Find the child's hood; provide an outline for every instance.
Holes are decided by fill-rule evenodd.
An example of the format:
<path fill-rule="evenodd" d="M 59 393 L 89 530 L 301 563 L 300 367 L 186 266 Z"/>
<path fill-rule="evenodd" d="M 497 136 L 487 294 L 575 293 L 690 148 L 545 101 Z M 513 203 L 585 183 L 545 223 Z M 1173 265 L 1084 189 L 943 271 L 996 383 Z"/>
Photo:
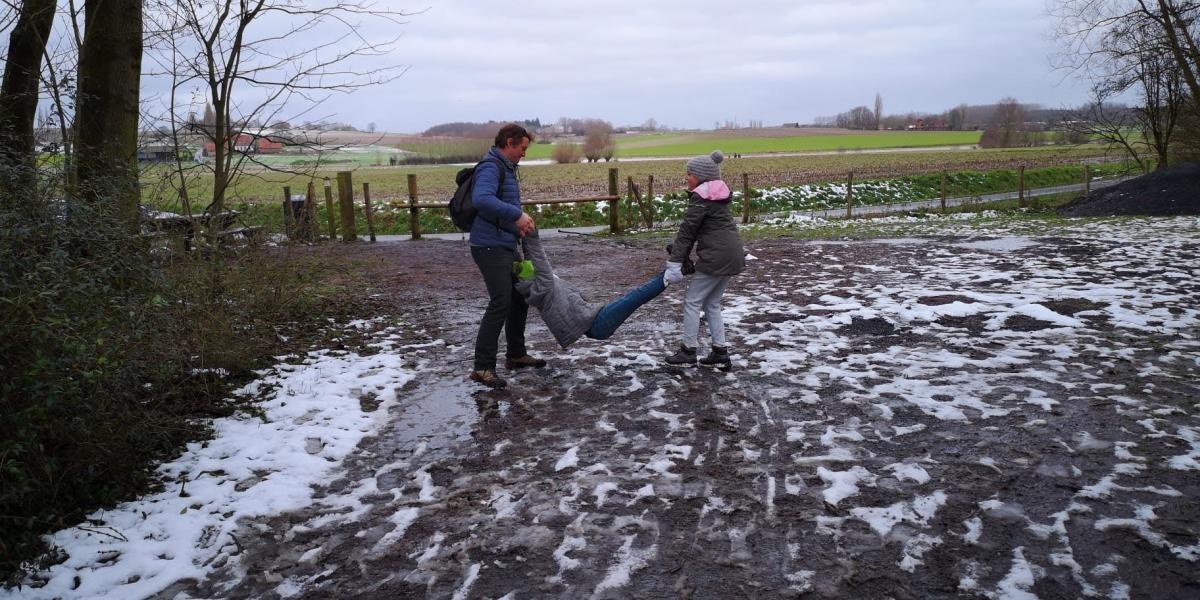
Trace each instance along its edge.
<path fill-rule="evenodd" d="M 719 202 L 728 202 L 732 195 L 731 191 L 725 182 L 721 180 L 712 180 L 703 183 L 696 187 L 693 191 L 701 198 L 708 201 Z"/>

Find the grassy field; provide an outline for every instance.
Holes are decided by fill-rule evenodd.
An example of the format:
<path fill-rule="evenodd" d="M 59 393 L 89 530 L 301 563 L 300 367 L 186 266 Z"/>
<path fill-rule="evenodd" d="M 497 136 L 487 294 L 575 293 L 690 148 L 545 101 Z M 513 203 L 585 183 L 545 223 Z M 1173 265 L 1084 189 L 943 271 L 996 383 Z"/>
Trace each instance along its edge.
<path fill-rule="evenodd" d="M 724 135 L 676 133 L 650 134 L 617 137 L 617 156 L 628 158 L 639 157 L 684 156 L 706 154 L 718 148 L 726 154 L 779 153 L 835 151 L 977 144 L 982 133 L 977 131 L 941 131 L 933 132 L 911 131 L 867 132 L 848 134 L 822 135 L 785 135 L 789 131 L 806 131 L 805 130 L 771 130 L 780 134 L 776 136 L 749 136 L 736 130 Z M 553 146 L 549 144 L 534 144 L 527 155 L 532 158 L 550 158 Z"/>
<path fill-rule="evenodd" d="M 969 196 L 1017 189 L 1017 166 L 1026 165 L 1026 187 L 1040 187 L 1082 181 L 1082 161 L 1095 157 L 1096 149 L 1057 149 L 1017 150 L 755 158 L 733 159 L 723 170 L 735 193 L 734 210 L 740 212 L 743 173 L 755 191 L 755 213 L 832 208 L 844 205 L 846 174 L 854 170 L 856 204 L 862 206 L 936 198 L 940 195 L 941 171 L 949 172 L 947 191 L 949 196 Z M 361 182 L 370 182 L 377 232 L 381 234 L 409 234 L 409 212 L 407 207 L 406 174 L 417 173 L 420 202 L 442 202 L 452 193 L 453 167 L 415 167 L 403 168 L 361 169 L 355 172 L 356 197 L 361 202 Z M 607 195 L 607 165 L 599 164 L 529 166 L 522 169 L 523 194 L 526 200 Z M 615 162 L 619 167 L 621 195 L 627 194 L 627 178 L 632 177 L 646 193 L 648 176 L 655 177 L 655 212 L 659 219 L 678 217 L 684 206 L 682 161 Z M 281 182 L 268 180 L 278 174 L 269 173 L 241 183 L 238 190 L 259 189 L 263 197 L 233 197 L 229 206 L 241 212 L 245 224 L 266 225 L 276 232 L 282 229 Z M 543 227 L 606 224 L 607 218 L 603 202 L 533 207 L 529 209 Z M 428 233 L 452 231 L 444 210 L 421 210 L 421 229 Z M 1127 166 L 1110 164 L 1092 166 L 1092 176 L 1113 176 L 1127 171 Z M 318 181 L 320 222 L 325 224 L 323 190 Z M 307 179 L 290 181 L 294 194 L 303 192 Z M 629 216 L 633 210 L 626 200 L 621 213 Z M 365 232 L 365 223 L 360 210 L 358 229 Z M 165 201 L 159 208 L 178 211 Z"/>
<path fill-rule="evenodd" d="M 1076 165 L 1105 155 L 1105 149 L 1097 146 L 991 150 L 943 151 L 832 155 L 799 157 L 758 157 L 727 160 L 722 166 L 725 179 L 738 188 L 743 174 L 748 175 L 752 187 L 795 185 L 844 179 L 853 170 L 859 179 L 891 177 L 948 171 L 1011 169 L 1023 164 L 1033 167 Z M 605 195 L 608 190 L 608 169 L 617 167 L 622 190 L 629 176 L 645 188 L 648 176 L 654 176 L 656 192 L 683 189 L 684 160 L 659 160 L 565 165 L 530 165 L 521 168 L 522 193 L 525 199 L 545 199 Z M 358 197 L 363 182 L 370 182 L 373 201 L 379 204 L 407 203 L 407 174 L 416 174 L 418 182 L 418 199 L 422 202 L 444 201 L 454 190 L 453 178 L 459 166 L 398 166 L 394 167 L 363 167 L 352 169 Z M 303 193 L 308 181 L 314 177 L 319 191 L 324 177 L 335 178 L 336 172 L 347 167 L 332 167 L 306 176 L 267 171 L 246 173 L 233 187 L 228 198 L 233 206 L 278 205 L 285 184 L 295 193 Z M 178 212 L 180 205 L 173 190 L 167 185 L 170 174 L 163 166 L 143 169 L 144 200 L 156 208 Z M 189 182 L 189 195 L 193 198 L 211 197 L 211 179 L 196 177 Z"/>
<path fill-rule="evenodd" d="M 329 168 L 342 169 L 389 165 L 389 158 L 403 156 L 400 152 L 394 148 L 379 146 L 364 146 L 354 148 L 322 153 L 319 157 L 315 154 L 287 154 L 259 155 L 255 157 L 255 161 L 277 168 L 301 168 L 318 164 Z"/>

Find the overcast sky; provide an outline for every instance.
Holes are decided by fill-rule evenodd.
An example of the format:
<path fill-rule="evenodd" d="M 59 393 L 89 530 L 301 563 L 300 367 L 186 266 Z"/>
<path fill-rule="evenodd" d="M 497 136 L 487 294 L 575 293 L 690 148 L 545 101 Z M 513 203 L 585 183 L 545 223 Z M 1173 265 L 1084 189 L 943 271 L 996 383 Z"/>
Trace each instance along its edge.
<path fill-rule="evenodd" d="M 1089 85 L 1049 66 L 1058 43 L 1051 38 L 1054 22 L 1046 11 L 1046 0 L 740 0 L 606 0 L 600 3 L 571 0 L 425 0 L 423 5 L 401 0 L 374 0 L 380 7 L 414 12 L 403 25 L 370 21 L 360 31 L 368 40 L 402 36 L 392 53 L 357 64 L 363 69 L 401 64 L 409 69 L 395 82 L 332 97 L 310 113 L 292 105 L 279 116 L 296 120 L 323 118 L 365 127 L 373 121 L 381 131 L 418 132 L 442 122 L 533 119 L 552 122 L 561 117 L 601 118 L 619 125 L 638 125 L 653 117 L 662 126 L 711 129 L 716 122 L 779 124 L 835 115 L 859 105 L 872 106 L 876 92 L 882 94 L 884 113 L 941 112 L 960 103 L 987 104 L 1008 96 L 1049 107 L 1075 106 L 1087 100 Z M 143 77 L 143 97 L 152 98 L 166 89 L 166 80 Z M 311 35 L 287 38 L 284 43 L 316 43 Z M 277 33 L 275 26 L 264 22 L 259 37 Z"/>
<path fill-rule="evenodd" d="M 322 112 L 361 126 L 373 120 L 381 130 L 417 132 L 440 122 L 572 117 L 595 117 L 630 126 L 651 118 L 666 126 L 711 128 L 715 122 L 759 120 L 768 125 L 832 115 L 859 105 L 872 106 L 876 91 L 883 95 L 884 113 L 942 111 L 959 103 L 988 104 L 1007 96 L 1056 108 L 1086 101 L 1087 85 L 1050 68 L 1050 56 L 1057 48 L 1044 0 L 745 0 L 738 2 L 698 0 L 607 0 L 599 3 L 568 0 L 515 0 L 507 3 L 472 0 L 435 0 L 427 6 L 403 4 L 405 10 L 425 9 L 402 27 L 403 37 L 391 59 L 410 66 L 405 76 L 385 86 L 331 99 Z"/>

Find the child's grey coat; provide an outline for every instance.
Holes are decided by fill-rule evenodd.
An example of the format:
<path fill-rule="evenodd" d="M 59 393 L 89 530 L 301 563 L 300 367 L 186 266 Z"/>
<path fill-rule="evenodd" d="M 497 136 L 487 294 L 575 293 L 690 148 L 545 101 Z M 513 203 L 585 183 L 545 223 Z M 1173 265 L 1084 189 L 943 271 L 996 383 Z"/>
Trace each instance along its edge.
<path fill-rule="evenodd" d="M 562 348 L 566 349 L 569 345 L 585 335 L 590 328 L 596 315 L 602 307 L 588 303 L 577 289 L 555 275 L 551 264 L 542 247 L 539 236 L 536 232 L 524 238 L 525 258 L 533 262 L 535 269 L 535 278 L 529 281 L 519 281 L 516 285 L 517 289 L 525 298 L 527 304 L 538 309 L 544 322 Z"/>

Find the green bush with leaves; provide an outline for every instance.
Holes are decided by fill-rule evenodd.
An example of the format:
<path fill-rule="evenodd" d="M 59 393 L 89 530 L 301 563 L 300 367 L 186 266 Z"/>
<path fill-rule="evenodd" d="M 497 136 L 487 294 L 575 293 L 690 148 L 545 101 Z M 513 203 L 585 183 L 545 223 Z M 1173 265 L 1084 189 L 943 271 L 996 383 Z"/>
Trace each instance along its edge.
<path fill-rule="evenodd" d="M 78 520 L 77 507 L 112 504 L 147 476 L 145 465 L 197 431 L 172 404 L 180 398 L 162 393 L 161 385 L 186 357 L 172 355 L 173 329 L 160 271 L 124 227 L 100 207 L 77 203 L 31 203 L 19 208 L 7 202 L 0 217 L 0 352 L 0 392 L 4 406 L 0 419 L 0 529 L 0 559 L 8 563 L 37 545 L 36 534 Z"/>
<path fill-rule="evenodd" d="M 183 256 L 155 247 L 151 239 L 136 234 L 107 206 L 76 201 L 40 201 L 0 196 L 0 403 L 0 580 L 16 576 L 23 564 L 45 551 L 40 535 L 76 523 L 93 510 L 135 497 L 154 482 L 153 466 L 207 433 L 201 417 L 224 416 L 237 409 L 227 392 L 280 351 L 280 327 L 323 322 L 331 290 L 322 288 L 335 268 L 308 261 L 287 261 L 274 254 L 198 252 Z"/>

